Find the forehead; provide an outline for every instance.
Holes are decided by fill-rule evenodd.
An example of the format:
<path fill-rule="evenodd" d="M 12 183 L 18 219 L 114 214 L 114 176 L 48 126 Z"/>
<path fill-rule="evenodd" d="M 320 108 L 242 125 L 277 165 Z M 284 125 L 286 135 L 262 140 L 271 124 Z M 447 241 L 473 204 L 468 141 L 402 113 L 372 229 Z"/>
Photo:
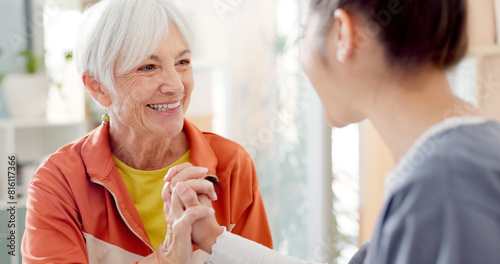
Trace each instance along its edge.
<path fill-rule="evenodd" d="M 168 32 L 164 38 L 164 40 L 154 52 L 154 54 L 159 53 L 171 52 L 176 53 L 182 52 L 186 50 L 189 50 L 189 47 L 185 39 L 178 28 L 178 27 L 173 24 L 170 23 L 168 28 Z"/>

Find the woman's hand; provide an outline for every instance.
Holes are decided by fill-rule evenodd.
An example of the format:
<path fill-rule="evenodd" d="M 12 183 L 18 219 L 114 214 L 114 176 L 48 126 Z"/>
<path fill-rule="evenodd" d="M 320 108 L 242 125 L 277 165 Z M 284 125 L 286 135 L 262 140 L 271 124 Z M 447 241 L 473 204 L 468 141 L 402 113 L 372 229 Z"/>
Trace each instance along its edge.
<path fill-rule="evenodd" d="M 193 180 L 200 180 L 204 179 L 207 175 L 208 169 L 206 168 L 193 166 L 191 163 L 185 163 L 172 167 L 168 172 L 164 179 L 166 183 L 163 190 L 163 198 L 167 207 L 165 212 L 169 212 L 168 206 L 170 205 L 170 200 L 172 196 L 172 191 L 176 185 L 180 182 L 187 182 Z M 217 199 L 217 196 L 214 191 L 213 193 L 207 193 L 209 199 L 213 201 Z"/>
<path fill-rule="evenodd" d="M 168 228 L 165 240 L 158 250 L 139 262 L 141 264 L 151 263 L 160 264 L 190 264 L 192 253 L 192 241 L 191 237 L 193 229 L 193 224 L 201 219 L 209 218 L 210 217 L 214 218 L 214 211 L 212 208 L 202 205 L 195 195 L 195 199 L 180 199 L 179 196 L 184 194 L 188 189 L 190 192 L 189 196 L 196 192 L 185 183 L 181 182 L 174 190 L 174 194 L 172 198 L 172 204 L 167 220 L 168 224 Z M 206 188 L 202 186 L 194 185 L 197 191 L 203 193 Z"/>
<path fill-rule="evenodd" d="M 193 209 L 191 208 L 197 209 L 201 206 L 205 208 L 211 208 L 211 202 L 206 195 L 200 192 L 198 186 L 192 186 L 190 181 L 186 182 L 180 182 L 174 189 L 170 217 L 181 214 L 181 210 L 179 209 L 185 208 L 186 211 Z M 212 253 L 212 247 L 216 242 L 217 238 L 222 234 L 223 230 L 221 226 L 217 222 L 213 213 L 196 221 L 195 221 L 192 227 L 192 233 L 191 238 L 194 245 L 206 252 L 210 254 Z M 182 206 L 178 206 L 179 202 Z M 203 180 L 205 182 L 209 182 L 204 180 Z"/>
<path fill-rule="evenodd" d="M 163 190 L 162 196 L 164 200 L 164 209 L 168 219 L 172 211 L 171 205 L 174 206 L 172 199 L 181 195 L 172 192 L 179 183 L 185 183 L 189 188 L 186 194 L 182 194 L 184 209 L 188 208 L 193 205 L 198 206 L 203 205 L 210 208 L 212 207 L 211 202 L 217 199 L 212 181 L 205 180 L 207 169 L 200 167 L 196 167 L 189 163 L 185 163 L 171 168 L 165 177 L 166 183 Z M 193 226 L 192 235 L 192 241 L 197 247 L 211 254 L 211 246 L 215 243 L 216 239 L 221 233 L 221 229 L 214 216 L 201 219 Z M 215 178 L 216 182 L 219 179 Z"/>

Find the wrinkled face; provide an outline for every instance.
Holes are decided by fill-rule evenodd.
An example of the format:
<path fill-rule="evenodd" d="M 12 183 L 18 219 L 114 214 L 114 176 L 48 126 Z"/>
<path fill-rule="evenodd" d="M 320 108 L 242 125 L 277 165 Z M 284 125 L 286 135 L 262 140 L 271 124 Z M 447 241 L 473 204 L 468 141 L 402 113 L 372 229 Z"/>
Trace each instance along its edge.
<path fill-rule="evenodd" d="M 190 96 L 194 86 L 193 75 L 191 64 L 191 53 L 178 29 L 174 26 L 170 26 L 167 38 L 152 55 L 130 71 L 120 75 L 115 75 L 116 91 L 111 94 L 111 104 L 108 108 L 112 119 L 111 123 L 119 122 L 118 126 L 123 125 L 131 128 L 134 132 L 146 136 L 173 137 L 179 134 L 183 127 L 183 119 L 190 101 Z"/>

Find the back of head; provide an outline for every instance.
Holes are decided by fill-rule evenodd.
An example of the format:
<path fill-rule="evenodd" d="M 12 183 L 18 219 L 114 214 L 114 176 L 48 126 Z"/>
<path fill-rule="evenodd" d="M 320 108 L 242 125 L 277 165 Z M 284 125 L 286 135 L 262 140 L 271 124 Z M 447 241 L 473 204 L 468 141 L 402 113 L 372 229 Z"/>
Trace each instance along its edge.
<path fill-rule="evenodd" d="M 180 13 L 168 0 L 101 0 L 100 2 L 90 7 L 84 12 L 82 24 L 78 37 L 75 50 L 75 58 L 79 72 L 89 71 L 108 88 L 113 89 L 114 85 L 114 75 L 123 73 L 130 70 L 152 54 L 167 36 L 169 27 L 173 25 L 177 27 L 187 44 L 191 47 L 191 32 L 189 26 Z"/>
<path fill-rule="evenodd" d="M 321 12 L 324 26 L 329 26 L 336 8 L 341 8 L 350 13 L 357 12 L 365 16 L 371 24 L 364 27 L 377 37 L 385 47 L 389 61 L 398 67 L 411 68 L 430 64 L 440 68 L 446 69 L 458 63 L 463 57 L 467 50 L 466 21 L 466 5 L 465 0 L 311 0 L 311 7 L 313 11 Z M 372 25 L 376 25 L 375 30 Z"/>

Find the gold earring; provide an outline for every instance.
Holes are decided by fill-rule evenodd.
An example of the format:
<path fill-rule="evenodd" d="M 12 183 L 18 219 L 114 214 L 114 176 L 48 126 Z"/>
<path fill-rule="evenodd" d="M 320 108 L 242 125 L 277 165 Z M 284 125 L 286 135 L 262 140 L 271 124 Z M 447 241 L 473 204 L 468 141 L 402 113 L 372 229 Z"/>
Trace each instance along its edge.
<path fill-rule="evenodd" d="M 104 125 L 108 124 L 108 123 L 110 119 L 109 115 L 108 114 L 107 107 L 105 110 L 105 114 L 102 115 L 102 125 Z"/>

